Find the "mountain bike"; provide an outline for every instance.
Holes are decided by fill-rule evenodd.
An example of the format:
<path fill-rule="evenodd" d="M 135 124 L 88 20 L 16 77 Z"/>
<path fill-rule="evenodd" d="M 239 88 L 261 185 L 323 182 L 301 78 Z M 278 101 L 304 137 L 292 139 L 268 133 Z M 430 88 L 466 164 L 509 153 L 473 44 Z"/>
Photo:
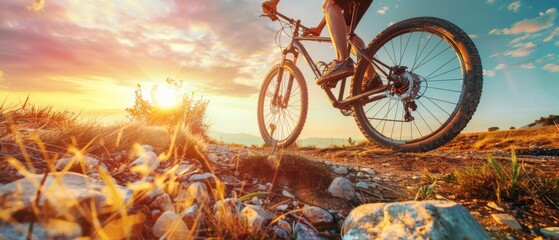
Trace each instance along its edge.
<path fill-rule="evenodd" d="M 348 35 L 348 46 L 358 51 L 354 74 L 349 82 L 347 78 L 321 86 L 333 107 L 339 109 L 344 116 L 353 115 L 358 127 L 367 139 L 383 147 L 403 152 L 422 152 L 431 150 L 441 146 L 451 140 L 463 130 L 472 117 L 480 101 L 483 80 L 481 61 L 475 45 L 466 33 L 454 24 L 446 20 L 434 17 L 416 17 L 393 24 L 376 36 L 365 49 L 358 49 L 350 36 L 355 36 L 353 22 Z M 309 32 L 309 28 L 277 11 L 270 11 L 266 16 L 281 23 L 282 27 L 280 31 L 292 30 L 290 44 L 283 49 L 281 61 L 269 70 L 265 77 L 260 90 L 257 110 L 259 130 L 266 144 L 277 147 L 286 147 L 295 142 L 304 127 L 308 109 L 308 97 L 307 86 L 303 75 L 297 65 L 299 55 L 304 58 L 317 79 L 321 77 L 323 73 L 309 54 L 302 42 L 331 42 L 331 38 L 312 36 Z M 380 86 L 372 89 L 367 87 L 372 74 L 377 81 L 383 82 Z M 358 7 L 354 4 L 354 10 Z"/>

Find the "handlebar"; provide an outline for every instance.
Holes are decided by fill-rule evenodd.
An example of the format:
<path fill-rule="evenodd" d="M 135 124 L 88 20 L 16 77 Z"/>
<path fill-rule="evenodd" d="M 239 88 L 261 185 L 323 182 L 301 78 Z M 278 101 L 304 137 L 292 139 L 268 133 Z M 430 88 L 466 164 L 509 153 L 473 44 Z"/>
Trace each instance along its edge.
<path fill-rule="evenodd" d="M 261 16 L 269 17 L 272 21 L 275 21 L 277 18 L 278 17 L 283 19 L 288 22 L 292 25 L 296 26 L 297 25 L 302 29 L 304 33 L 308 33 L 310 29 L 311 28 L 309 28 L 305 26 L 300 23 L 300 20 L 295 20 L 284 15 L 275 10 L 272 9 L 264 5 L 261 6 L 271 13 L 269 14 L 262 14 Z"/>

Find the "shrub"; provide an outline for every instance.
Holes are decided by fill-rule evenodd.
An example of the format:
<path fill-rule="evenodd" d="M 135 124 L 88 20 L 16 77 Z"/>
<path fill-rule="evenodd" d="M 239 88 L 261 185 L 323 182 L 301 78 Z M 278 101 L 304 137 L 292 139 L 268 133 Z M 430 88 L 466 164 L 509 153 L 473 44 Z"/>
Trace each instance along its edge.
<path fill-rule="evenodd" d="M 149 101 L 144 97 L 140 83 L 135 92 L 135 105 L 131 108 L 127 108 L 128 117 L 135 121 L 141 122 L 150 125 L 165 126 L 170 127 L 180 125 L 184 127 L 188 127 L 194 134 L 199 134 L 207 137 L 207 134 L 209 126 L 206 122 L 206 113 L 208 101 L 201 98 L 195 100 L 194 93 L 190 96 L 184 94 L 176 101 L 180 101 L 175 106 L 169 107 L 162 107 L 157 104 L 159 100 L 156 94 L 159 86 L 154 86 L 151 91 L 152 101 Z M 178 95 L 181 91 L 183 82 L 167 78 L 165 82 L 167 88 L 173 89 Z"/>

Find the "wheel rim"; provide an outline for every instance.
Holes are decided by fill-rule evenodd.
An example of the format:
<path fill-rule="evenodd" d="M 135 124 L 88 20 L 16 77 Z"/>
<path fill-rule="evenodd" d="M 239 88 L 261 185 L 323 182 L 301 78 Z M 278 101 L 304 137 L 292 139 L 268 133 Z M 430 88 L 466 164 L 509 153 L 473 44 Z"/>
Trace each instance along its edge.
<path fill-rule="evenodd" d="M 295 133 L 301 119 L 303 108 L 302 104 L 303 94 L 297 80 L 296 80 L 291 72 L 287 70 L 284 70 L 280 86 L 279 85 L 278 98 L 274 99 L 274 94 L 276 90 L 276 82 L 278 71 L 276 70 L 265 86 L 266 91 L 264 96 L 263 103 L 261 106 L 263 111 L 262 122 L 266 130 L 265 131 L 266 138 L 271 141 L 267 142 L 271 145 L 277 144 L 279 145 L 283 144 L 290 139 L 291 135 Z M 293 78 L 293 82 L 291 91 L 288 102 L 285 102 L 290 78 Z"/>
<path fill-rule="evenodd" d="M 387 98 L 364 105 L 357 109 L 366 117 L 368 128 L 374 132 L 383 139 L 394 144 L 409 144 L 429 139 L 444 129 L 456 115 L 461 106 L 465 90 L 464 81 L 466 77 L 464 59 L 456 45 L 442 34 L 430 29 L 415 28 L 397 32 L 378 45 L 377 49 L 373 50 L 375 58 L 391 66 L 404 66 L 408 67 L 406 71 L 411 76 L 417 77 L 419 86 L 413 98 L 417 106 L 417 111 L 409 111 L 415 119 L 411 121 L 405 121 L 404 102 L 409 101 L 410 97 L 404 99 L 410 91 L 403 92 L 386 91 Z M 385 86 L 388 81 L 385 76 L 380 76 Z M 380 68 L 388 73 L 389 69 L 385 67 Z"/>

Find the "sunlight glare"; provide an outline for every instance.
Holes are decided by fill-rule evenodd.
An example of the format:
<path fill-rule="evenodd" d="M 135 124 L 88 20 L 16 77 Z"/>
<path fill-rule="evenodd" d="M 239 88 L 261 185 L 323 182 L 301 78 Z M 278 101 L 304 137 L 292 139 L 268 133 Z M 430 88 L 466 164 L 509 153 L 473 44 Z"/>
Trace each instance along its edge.
<path fill-rule="evenodd" d="M 154 101 L 156 106 L 164 108 L 171 108 L 179 105 L 179 101 L 178 95 L 177 90 L 173 88 L 168 86 L 159 86 L 156 91 L 155 97 Z"/>

